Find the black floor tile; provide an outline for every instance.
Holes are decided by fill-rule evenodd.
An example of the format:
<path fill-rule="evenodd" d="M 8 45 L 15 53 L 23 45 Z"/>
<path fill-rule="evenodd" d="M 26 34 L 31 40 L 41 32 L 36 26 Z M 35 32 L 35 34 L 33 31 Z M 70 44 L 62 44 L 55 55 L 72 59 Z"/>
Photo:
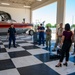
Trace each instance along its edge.
<path fill-rule="evenodd" d="M 4 36 L 7 35 L 7 32 L 0 32 L 0 36 Z"/>
<path fill-rule="evenodd" d="M 6 49 L 7 48 L 10 47 L 8 45 L 4 45 Z"/>
<path fill-rule="evenodd" d="M 9 46 L 10 45 L 3 45 L 6 47 L 4 48 L 8 48 Z M 16 46 L 16 47 L 20 47 L 17 43 Z M 10 46 L 12 47 L 14 46 L 12 45 Z"/>
<path fill-rule="evenodd" d="M 14 52 L 9 52 L 10 57 L 13 58 L 18 57 L 31 55 L 29 52 L 25 51 L 18 51 Z"/>
<path fill-rule="evenodd" d="M 6 52 L 6 49 L 4 48 L 0 48 L 0 53 L 5 52 Z"/>
<path fill-rule="evenodd" d="M 74 73 L 68 74 L 69 75 L 75 75 L 75 71 Z"/>
<path fill-rule="evenodd" d="M 3 45 L 2 41 L 1 43 L 0 41 L 0 45 Z"/>
<path fill-rule="evenodd" d="M 15 42 L 19 44 L 24 43 L 28 43 L 25 41 L 21 41 L 19 42 Z"/>
<path fill-rule="evenodd" d="M 37 64 L 39 65 L 27 66 L 29 67 L 18 68 L 18 70 L 20 74 L 21 75 L 61 75 L 59 74 L 44 64 Z"/>
<path fill-rule="evenodd" d="M 45 53 L 46 54 L 42 54 L 34 55 L 34 56 L 43 62 L 50 62 L 48 61 L 58 60 L 60 58 L 56 57 L 56 55 L 55 54 Z"/>
<path fill-rule="evenodd" d="M 46 48 L 46 47 L 42 49 L 49 51 L 50 52 L 52 52 L 52 49 L 50 47 Z"/>
<path fill-rule="evenodd" d="M 70 59 L 70 61 L 75 63 L 75 56 L 71 57 L 70 57 L 69 61 Z"/>
<path fill-rule="evenodd" d="M 38 42 L 31 42 L 31 44 L 39 45 L 38 44 Z"/>
<path fill-rule="evenodd" d="M 50 47 L 46 48 L 46 47 L 42 49 L 48 50 L 46 51 L 51 51 L 52 52 L 53 51 L 54 53 L 53 49 L 53 45 L 52 47 L 53 42 Z M 55 51 L 56 51 L 56 50 L 55 49 Z"/>
<path fill-rule="evenodd" d="M 33 46 L 29 45 L 31 46 L 23 46 L 23 48 L 27 50 L 32 49 L 38 49 L 39 47 L 32 45 Z"/>
<path fill-rule="evenodd" d="M 5 60 L 0 60 L 0 70 L 4 70 L 8 69 L 15 68 L 15 67 L 12 61 L 10 60 L 12 59 L 9 59 Z"/>

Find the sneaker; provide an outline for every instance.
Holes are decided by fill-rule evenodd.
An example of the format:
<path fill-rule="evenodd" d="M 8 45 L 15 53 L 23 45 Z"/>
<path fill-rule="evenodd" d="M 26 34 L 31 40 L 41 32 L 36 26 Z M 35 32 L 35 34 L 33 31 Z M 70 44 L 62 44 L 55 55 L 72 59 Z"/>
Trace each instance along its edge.
<path fill-rule="evenodd" d="M 17 48 L 15 45 L 14 48 Z"/>

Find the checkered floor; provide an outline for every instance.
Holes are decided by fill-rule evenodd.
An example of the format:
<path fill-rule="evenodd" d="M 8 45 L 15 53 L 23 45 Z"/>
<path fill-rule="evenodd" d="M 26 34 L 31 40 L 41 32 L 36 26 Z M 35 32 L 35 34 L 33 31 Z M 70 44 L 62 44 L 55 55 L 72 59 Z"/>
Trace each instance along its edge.
<path fill-rule="evenodd" d="M 16 44 L 17 48 L 13 48 L 13 45 L 9 50 L 8 47 L 8 39 L 5 39 L 8 37 L 4 36 L 1 36 L 0 39 L 0 48 L 1 46 L 0 51 L 0 75 L 53 75 L 51 74 L 56 75 L 75 75 L 75 68 L 74 64 L 75 60 L 75 56 L 70 56 L 70 60 L 68 64 L 68 67 L 63 66 L 58 68 L 57 68 L 54 66 L 58 63 L 58 59 L 50 59 L 50 51 L 46 50 L 45 51 L 45 46 L 37 46 L 39 45 L 34 46 L 32 43 L 32 37 L 30 36 L 18 35 L 20 36 L 17 36 L 16 40 Z M 54 44 L 52 41 L 52 44 L 51 49 L 54 45 Z M 57 52 L 53 52 L 51 53 L 55 53 Z"/>

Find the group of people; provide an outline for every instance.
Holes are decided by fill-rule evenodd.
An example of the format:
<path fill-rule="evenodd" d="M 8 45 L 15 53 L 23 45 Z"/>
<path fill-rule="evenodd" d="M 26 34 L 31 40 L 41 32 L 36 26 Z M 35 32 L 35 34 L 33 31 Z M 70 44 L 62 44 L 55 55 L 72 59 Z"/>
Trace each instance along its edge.
<path fill-rule="evenodd" d="M 61 54 L 58 64 L 54 67 L 62 67 L 62 63 L 65 55 L 66 60 L 65 58 L 65 63 L 63 63 L 64 66 L 68 66 L 69 54 L 70 48 L 72 44 L 72 42 L 74 35 L 72 31 L 70 29 L 70 24 L 66 23 L 68 24 L 65 24 L 65 30 L 63 31 L 61 40 L 60 45 L 62 47 L 61 50 Z"/>
<path fill-rule="evenodd" d="M 45 29 L 42 25 L 41 23 L 39 27 L 38 26 L 39 38 L 39 44 L 40 46 L 42 42 L 44 47 L 45 42 L 44 33 Z M 49 26 L 47 26 L 46 33 L 46 48 L 50 47 L 51 43 L 51 28 L 50 30 Z"/>
<path fill-rule="evenodd" d="M 41 23 L 39 27 L 38 26 L 39 38 L 39 44 L 40 46 L 42 42 L 44 47 L 45 41 L 44 36 L 44 32 L 46 32 L 46 47 L 47 48 L 51 46 L 51 36 L 52 32 L 49 26 L 48 25 L 46 31 L 45 30 L 45 29 L 42 25 Z M 57 35 L 57 37 L 55 45 L 53 51 L 55 51 L 58 44 L 60 43 L 63 31 L 63 25 L 64 24 L 60 23 L 60 27 L 58 28 L 56 33 Z"/>
<path fill-rule="evenodd" d="M 63 23 L 60 23 L 60 27 L 58 28 L 56 33 L 57 35 L 57 37 L 55 45 L 53 51 L 56 51 L 57 46 L 59 45 L 61 49 L 60 54 L 60 58 L 59 63 L 54 67 L 61 67 L 62 66 L 61 62 L 62 63 L 65 55 L 66 55 L 66 59 L 64 64 L 62 65 L 68 66 L 68 63 L 67 63 L 69 59 L 69 54 L 70 48 L 72 44 L 73 41 L 74 43 L 74 52 L 71 54 L 75 54 L 75 31 L 74 29 L 74 34 L 70 29 L 70 24 L 69 23 L 65 24 L 65 28 L 63 28 Z M 47 48 L 51 46 L 51 28 L 50 30 L 49 26 L 47 26 L 46 33 L 46 48 Z M 43 45 L 44 47 L 44 31 L 45 29 L 42 25 L 42 23 L 38 29 L 39 35 L 39 45 L 40 45 L 42 41 Z"/>
<path fill-rule="evenodd" d="M 67 63 L 69 59 L 69 54 L 70 48 L 72 44 L 72 40 L 74 43 L 74 50 L 73 54 L 75 54 L 75 31 L 74 29 L 74 34 L 70 29 L 70 24 L 66 23 L 68 24 L 65 24 L 65 28 L 63 30 L 63 23 L 60 23 L 60 26 L 57 30 L 57 34 L 56 32 L 57 36 L 57 37 L 55 45 L 53 50 L 56 50 L 57 45 L 60 44 L 61 50 L 61 54 L 59 62 L 55 67 L 61 67 L 62 66 L 61 62 L 62 63 L 65 55 L 66 55 L 66 59 L 64 64 L 62 64 L 66 66 L 69 64 Z M 16 31 L 13 24 L 10 25 L 12 26 L 8 29 L 9 43 L 9 50 L 11 46 L 11 41 L 13 41 L 13 45 L 16 49 L 15 40 Z M 39 28 L 38 26 L 39 38 L 39 44 L 40 46 L 42 42 L 44 47 L 45 42 L 44 35 L 44 33 L 45 29 L 42 25 L 41 23 Z M 46 48 L 50 47 L 51 45 L 51 28 L 50 30 L 49 26 L 47 26 L 46 33 Z M 73 41 L 73 39 L 74 39 L 74 40 Z"/>

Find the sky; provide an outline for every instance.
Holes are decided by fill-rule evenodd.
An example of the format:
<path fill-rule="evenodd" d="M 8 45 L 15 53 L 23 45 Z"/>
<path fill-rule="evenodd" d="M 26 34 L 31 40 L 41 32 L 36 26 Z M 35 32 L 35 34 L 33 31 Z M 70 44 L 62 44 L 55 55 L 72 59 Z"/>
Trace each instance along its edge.
<path fill-rule="evenodd" d="M 56 17 L 57 13 L 57 2 L 55 2 L 53 3 L 48 5 L 33 11 L 32 15 L 34 15 L 32 17 L 33 23 L 37 24 L 38 23 L 43 23 L 41 22 L 45 21 L 45 24 L 50 23 L 53 25 L 56 24 L 56 19 L 57 15 Z M 65 19 L 65 23 L 69 23 L 72 24 L 70 25 L 75 24 L 75 8 L 74 10 L 75 6 L 75 0 L 66 0 L 66 6 Z"/>
<path fill-rule="evenodd" d="M 65 22 L 72 24 L 70 25 L 75 24 L 75 0 L 66 0 L 66 17 Z"/>

